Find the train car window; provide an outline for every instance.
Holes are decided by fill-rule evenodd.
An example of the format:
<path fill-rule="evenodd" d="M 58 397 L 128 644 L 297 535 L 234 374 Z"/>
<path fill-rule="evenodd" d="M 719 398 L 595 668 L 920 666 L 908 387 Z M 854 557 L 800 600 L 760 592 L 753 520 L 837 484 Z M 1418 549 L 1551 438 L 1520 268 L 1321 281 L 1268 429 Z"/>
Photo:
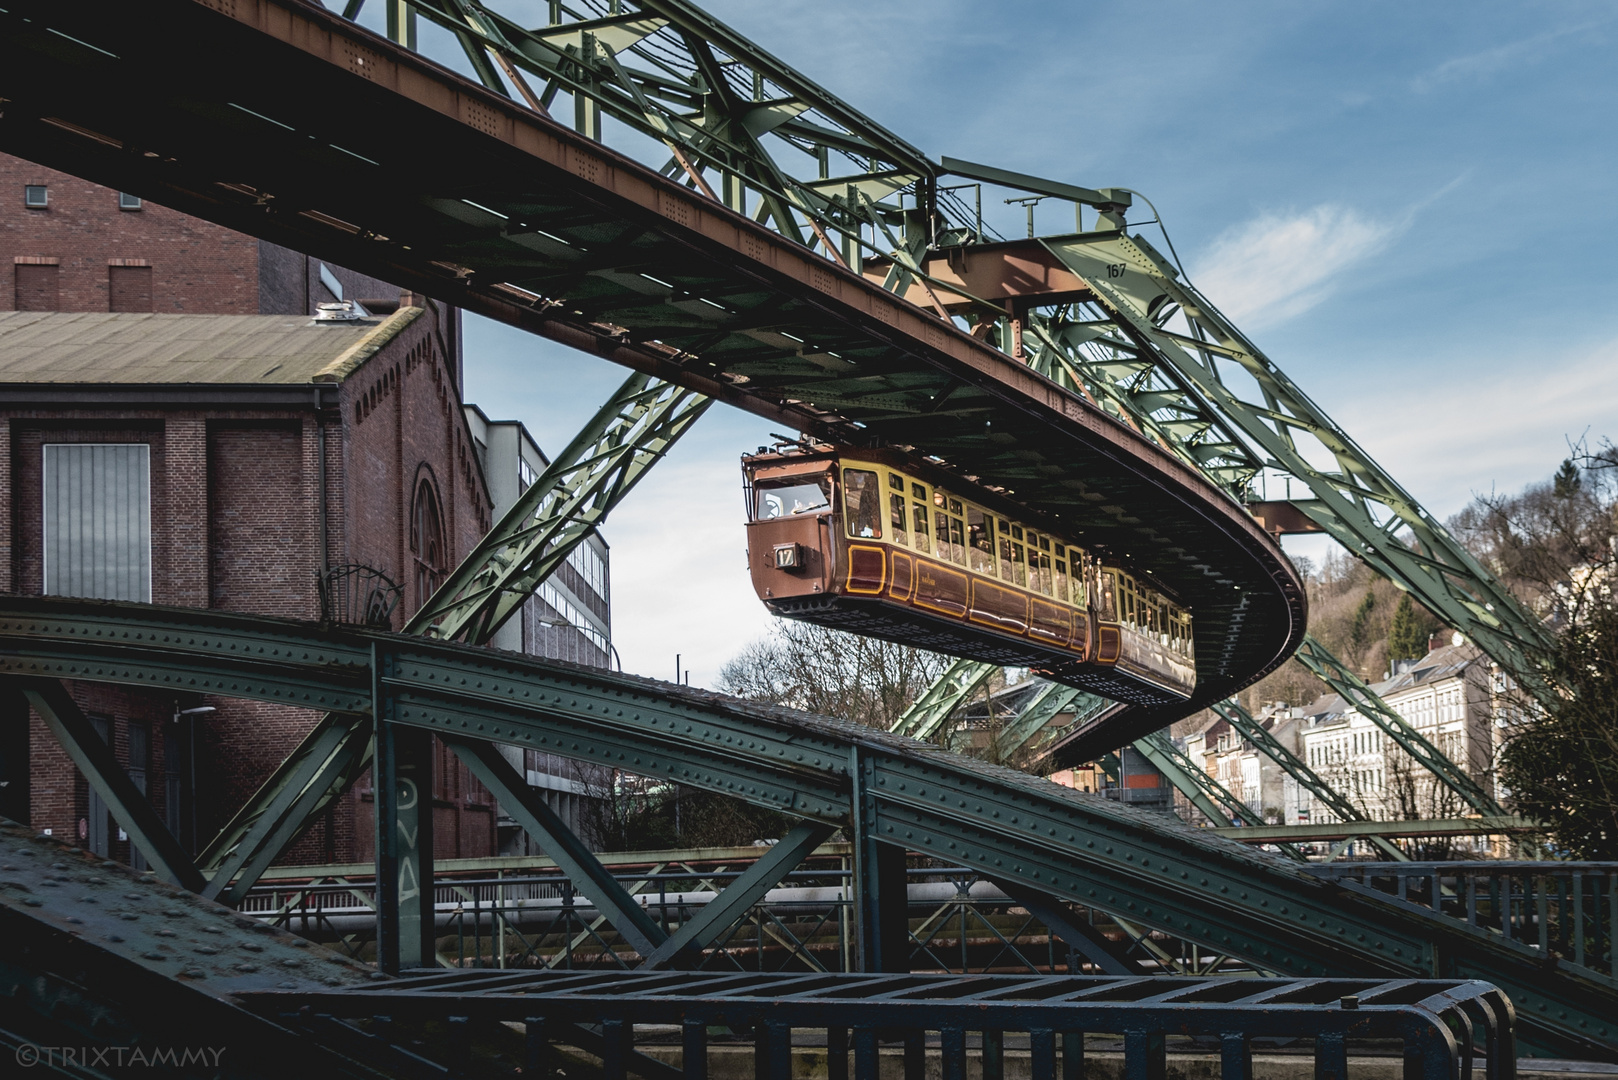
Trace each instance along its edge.
<path fill-rule="evenodd" d="M 963 522 L 960 517 L 949 516 L 950 559 L 959 565 L 966 565 L 967 559 Z M 958 502 L 951 500 L 951 506 L 960 506 Z"/>
<path fill-rule="evenodd" d="M 999 576 L 1003 581 L 1013 581 L 1012 562 L 1012 550 L 1009 535 L 1002 535 L 999 540 L 999 549 L 1000 571 Z M 1005 520 L 1000 520 L 1000 529 L 1003 534 L 1007 533 L 1007 526 Z"/>
<path fill-rule="evenodd" d="M 1012 539 L 1019 542 L 1024 539 L 1023 529 L 1019 526 L 1014 524 L 1011 527 Z"/>
<path fill-rule="evenodd" d="M 1098 617 L 1107 621 L 1117 621 L 1117 595 L 1118 589 L 1117 574 L 1112 571 L 1102 571 L 1099 576 L 1099 593 L 1097 599 Z"/>
<path fill-rule="evenodd" d="M 776 486 L 758 488 L 756 492 L 757 505 L 756 510 L 758 520 L 765 520 L 808 513 L 828 508 L 830 504 L 824 481 L 804 483 L 787 483 Z"/>
<path fill-rule="evenodd" d="M 892 473 L 888 473 L 889 487 L 902 493 L 905 489 L 905 481 L 900 475 Z"/>
<path fill-rule="evenodd" d="M 1070 598 L 1072 603 L 1080 607 L 1088 606 L 1088 584 L 1092 571 L 1090 558 L 1079 549 L 1069 549 L 1071 574 L 1070 585 Z"/>
<path fill-rule="evenodd" d="M 926 487 L 919 483 L 912 482 L 911 487 L 911 491 L 912 497 L 918 501 L 927 501 L 928 497 Z"/>
<path fill-rule="evenodd" d="M 1010 543 L 1011 578 L 1017 585 L 1026 587 L 1028 583 L 1027 579 L 1024 544 L 1016 543 Z M 1021 532 L 1017 527 L 1013 526 L 1014 533 Z"/>
<path fill-rule="evenodd" d="M 882 537 L 882 497 L 879 477 L 875 472 L 845 467 L 843 474 L 846 530 L 851 537 L 878 539 Z"/>
<path fill-rule="evenodd" d="M 932 549 L 929 539 L 929 516 L 927 507 L 919 503 L 913 503 L 912 509 L 913 543 L 917 551 L 930 554 Z"/>
<path fill-rule="evenodd" d="M 1052 561 L 1047 538 L 1041 537 L 1041 549 L 1036 553 L 1031 547 L 1029 552 L 1031 569 L 1035 563 L 1037 557 L 1037 574 L 1035 578 L 1037 590 L 1046 595 L 1051 595 L 1053 590 L 1053 584 Z"/>
<path fill-rule="evenodd" d="M 908 545 L 909 541 L 906 525 L 906 501 L 902 491 L 903 484 L 900 482 L 901 493 L 890 493 L 889 499 L 890 505 L 890 524 L 892 531 L 891 541 L 900 545 Z"/>
<path fill-rule="evenodd" d="M 943 509 L 946 505 L 946 497 L 943 491 L 935 489 L 933 493 L 933 501 L 935 506 Z"/>
<path fill-rule="evenodd" d="M 1059 545 L 1055 548 L 1054 573 L 1055 595 L 1060 601 L 1067 602 L 1069 597 L 1068 565 L 1064 557 L 1065 553 L 1063 548 Z"/>
<path fill-rule="evenodd" d="M 992 577 L 996 575 L 993 534 L 994 519 L 975 507 L 968 506 L 966 510 L 971 566 L 972 571 Z"/>
<path fill-rule="evenodd" d="M 963 505 L 961 501 L 951 497 L 948 501 L 948 508 L 950 513 L 957 516 L 964 516 Z"/>

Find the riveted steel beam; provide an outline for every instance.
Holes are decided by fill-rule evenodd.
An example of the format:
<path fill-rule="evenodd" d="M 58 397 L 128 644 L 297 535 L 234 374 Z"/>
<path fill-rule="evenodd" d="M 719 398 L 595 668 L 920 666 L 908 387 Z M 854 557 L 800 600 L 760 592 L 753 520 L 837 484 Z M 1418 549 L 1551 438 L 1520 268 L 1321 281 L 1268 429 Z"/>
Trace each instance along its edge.
<path fill-rule="evenodd" d="M 308 696 L 350 693 L 354 672 L 321 656 L 357 656 L 368 666 L 372 642 L 385 642 L 395 661 L 382 679 L 397 722 L 451 736 L 529 747 L 721 791 L 797 816 L 844 827 L 858 804 L 866 837 L 890 850 L 917 851 L 1241 958 L 1263 969 L 1306 976 L 1344 973 L 1414 975 L 1462 971 L 1505 988 L 1542 1035 L 1618 1049 L 1618 998 L 1611 989 L 1547 964 L 1533 952 L 1338 884 L 1320 881 L 1286 861 L 1237 844 L 1212 842 L 1206 831 L 866 728 L 623 675 L 411 637 L 273 623 L 227 613 L 29 597 L 0 599 L 0 672 L 26 671 L 139 686 L 162 685 L 175 667 L 169 643 L 185 643 L 187 677 L 214 683 L 232 679 L 237 696 L 280 701 L 291 673 L 286 665 L 254 665 L 247 655 L 273 629 Z"/>
<path fill-rule="evenodd" d="M 631 375 L 407 623 L 405 632 L 486 644 L 496 631 L 604 520 L 636 484 L 705 411 L 711 399 L 638 373 Z M 303 741 L 208 846 L 201 863 L 212 871 L 209 894 L 244 895 L 258 876 L 370 763 L 370 746 L 354 719 L 327 716 Z"/>

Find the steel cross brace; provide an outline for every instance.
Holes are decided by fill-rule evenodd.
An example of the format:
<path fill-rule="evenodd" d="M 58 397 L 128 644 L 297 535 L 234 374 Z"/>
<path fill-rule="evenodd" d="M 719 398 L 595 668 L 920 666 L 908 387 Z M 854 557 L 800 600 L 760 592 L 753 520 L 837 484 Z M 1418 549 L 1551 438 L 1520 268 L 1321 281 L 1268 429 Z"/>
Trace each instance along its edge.
<path fill-rule="evenodd" d="M 1506 816 L 1506 812 L 1472 777 L 1435 747 L 1398 713 L 1389 706 L 1357 675 L 1349 669 L 1312 636 L 1306 636 L 1295 657 L 1350 705 L 1388 734 L 1404 751 L 1463 799 L 1470 806 L 1484 816 Z"/>
<path fill-rule="evenodd" d="M 110 812 L 155 869 L 176 884 L 193 891 L 200 891 L 204 883 L 201 873 L 114 756 L 113 748 L 100 737 L 59 680 L 44 678 L 16 678 L 12 680 L 79 769 L 105 801 Z"/>
<path fill-rule="evenodd" d="M 555 459 L 406 626 L 405 632 L 486 643 L 505 621 L 600 523 L 707 408 L 708 398 L 637 373 L 629 377 L 583 430 Z M 327 714 L 205 850 L 199 861 L 209 878 L 204 894 L 237 903 L 261 873 L 369 764 L 371 731 L 358 716 Z"/>
<path fill-rule="evenodd" d="M 932 737 L 956 710 L 999 668 L 992 664 L 962 659 L 955 661 L 901 716 L 892 727 L 893 733 L 924 741 Z"/>
<path fill-rule="evenodd" d="M 1144 242 L 1121 233 L 1045 239 L 1045 248 L 1088 284 L 1137 349 L 1137 359 L 1173 372 L 1268 456 L 1270 464 L 1306 483 L 1316 498 L 1298 504 L 1300 509 L 1352 552 L 1402 585 L 1506 668 L 1544 693 L 1531 654 L 1548 640 L 1541 626 L 1492 575 L 1285 375 Z M 1326 472 L 1311 464 L 1297 443 L 1297 434 L 1309 436 L 1335 458 L 1336 472 Z M 1256 388 L 1244 397 L 1225 376 L 1231 368 L 1244 372 Z M 1176 309 L 1185 315 L 1191 334 L 1177 334 L 1162 328 Z M 1406 529 L 1416 538 L 1418 551 L 1401 542 L 1395 534 Z"/>
<path fill-rule="evenodd" d="M 1045 729 L 1051 719 L 1067 711 L 1081 712 L 1099 702 L 1112 703 L 1077 689 L 1053 682 L 1034 694 L 1019 712 L 1002 727 L 995 740 L 995 754 L 997 761 L 1007 761 Z"/>

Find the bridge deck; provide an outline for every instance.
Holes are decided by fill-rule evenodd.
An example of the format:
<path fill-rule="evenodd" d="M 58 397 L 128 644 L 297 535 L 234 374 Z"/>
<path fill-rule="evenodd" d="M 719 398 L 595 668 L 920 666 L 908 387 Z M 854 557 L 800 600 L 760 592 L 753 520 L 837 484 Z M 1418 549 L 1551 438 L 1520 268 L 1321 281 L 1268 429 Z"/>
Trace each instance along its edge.
<path fill-rule="evenodd" d="M 387 658 L 383 682 L 400 722 L 432 730 L 531 747 L 727 793 L 802 817 L 846 824 L 856 794 L 876 807 L 871 827 L 890 842 L 978 869 L 992 878 L 1108 911 L 1290 976 L 1439 977 L 1486 979 L 1507 992 L 1524 1018 L 1528 1044 L 1570 1056 L 1618 1057 L 1618 985 L 1456 921 L 1442 919 L 1354 884 L 1325 881 L 1293 863 L 1174 821 L 859 725 L 731 699 L 705 691 L 470 647 L 214 612 L 44 598 L 0 597 L 0 672 L 180 689 L 351 712 L 368 710 L 372 649 Z"/>

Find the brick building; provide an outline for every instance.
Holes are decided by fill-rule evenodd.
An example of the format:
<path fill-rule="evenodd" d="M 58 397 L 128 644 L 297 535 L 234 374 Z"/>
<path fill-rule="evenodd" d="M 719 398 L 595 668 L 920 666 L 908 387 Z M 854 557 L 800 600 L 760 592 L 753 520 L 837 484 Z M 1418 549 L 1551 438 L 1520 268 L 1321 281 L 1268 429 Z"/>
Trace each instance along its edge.
<path fill-rule="evenodd" d="M 0 589 L 207 607 L 305 619 L 322 617 L 319 577 L 329 568 L 361 564 L 401 586 L 396 628 L 491 525 L 491 504 L 441 339 L 427 310 L 408 297 L 387 315 L 330 324 L 299 316 L 0 312 Z M 189 845 L 207 837 L 246 799 L 318 717 L 285 706 L 83 685 L 74 696 L 109 737 L 131 773 Z M 78 836 L 97 851 L 130 857 L 95 796 L 36 717 L 30 740 L 29 812 L 35 826 Z M 495 807 L 458 764 L 446 758 L 439 772 L 438 848 L 446 857 L 493 852 Z M 300 844 L 299 861 L 363 858 L 371 847 L 364 782 Z"/>
<path fill-rule="evenodd" d="M 301 618 L 322 616 L 321 575 L 328 575 L 325 615 L 373 571 L 400 585 L 397 628 L 547 463 L 527 430 L 463 405 L 459 311 L 365 276 L 22 160 L 0 154 L 0 403 L 0 590 L 143 600 Z M 85 684 L 72 692 L 186 847 L 205 843 L 317 719 L 299 710 L 211 698 L 180 698 Z M 19 698 L 0 692 L 0 812 L 138 863 L 94 793 Z M 611 650 L 606 542 L 593 535 L 493 645 L 605 667 Z M 439 755 L 435 850 L 443 858 L 530 847 L 479 786 L 452 755 Z M 363 781 L 288 853 L 296 863 L 366 859 L 372 847 L 368 781 Z M 543 757 L 514 762 L 576 826 L 588 777 L 570 763 Z M 102 516 L 124 527 L 91 535 L 65 511 L 67 497 L 92 499 Z"/>

